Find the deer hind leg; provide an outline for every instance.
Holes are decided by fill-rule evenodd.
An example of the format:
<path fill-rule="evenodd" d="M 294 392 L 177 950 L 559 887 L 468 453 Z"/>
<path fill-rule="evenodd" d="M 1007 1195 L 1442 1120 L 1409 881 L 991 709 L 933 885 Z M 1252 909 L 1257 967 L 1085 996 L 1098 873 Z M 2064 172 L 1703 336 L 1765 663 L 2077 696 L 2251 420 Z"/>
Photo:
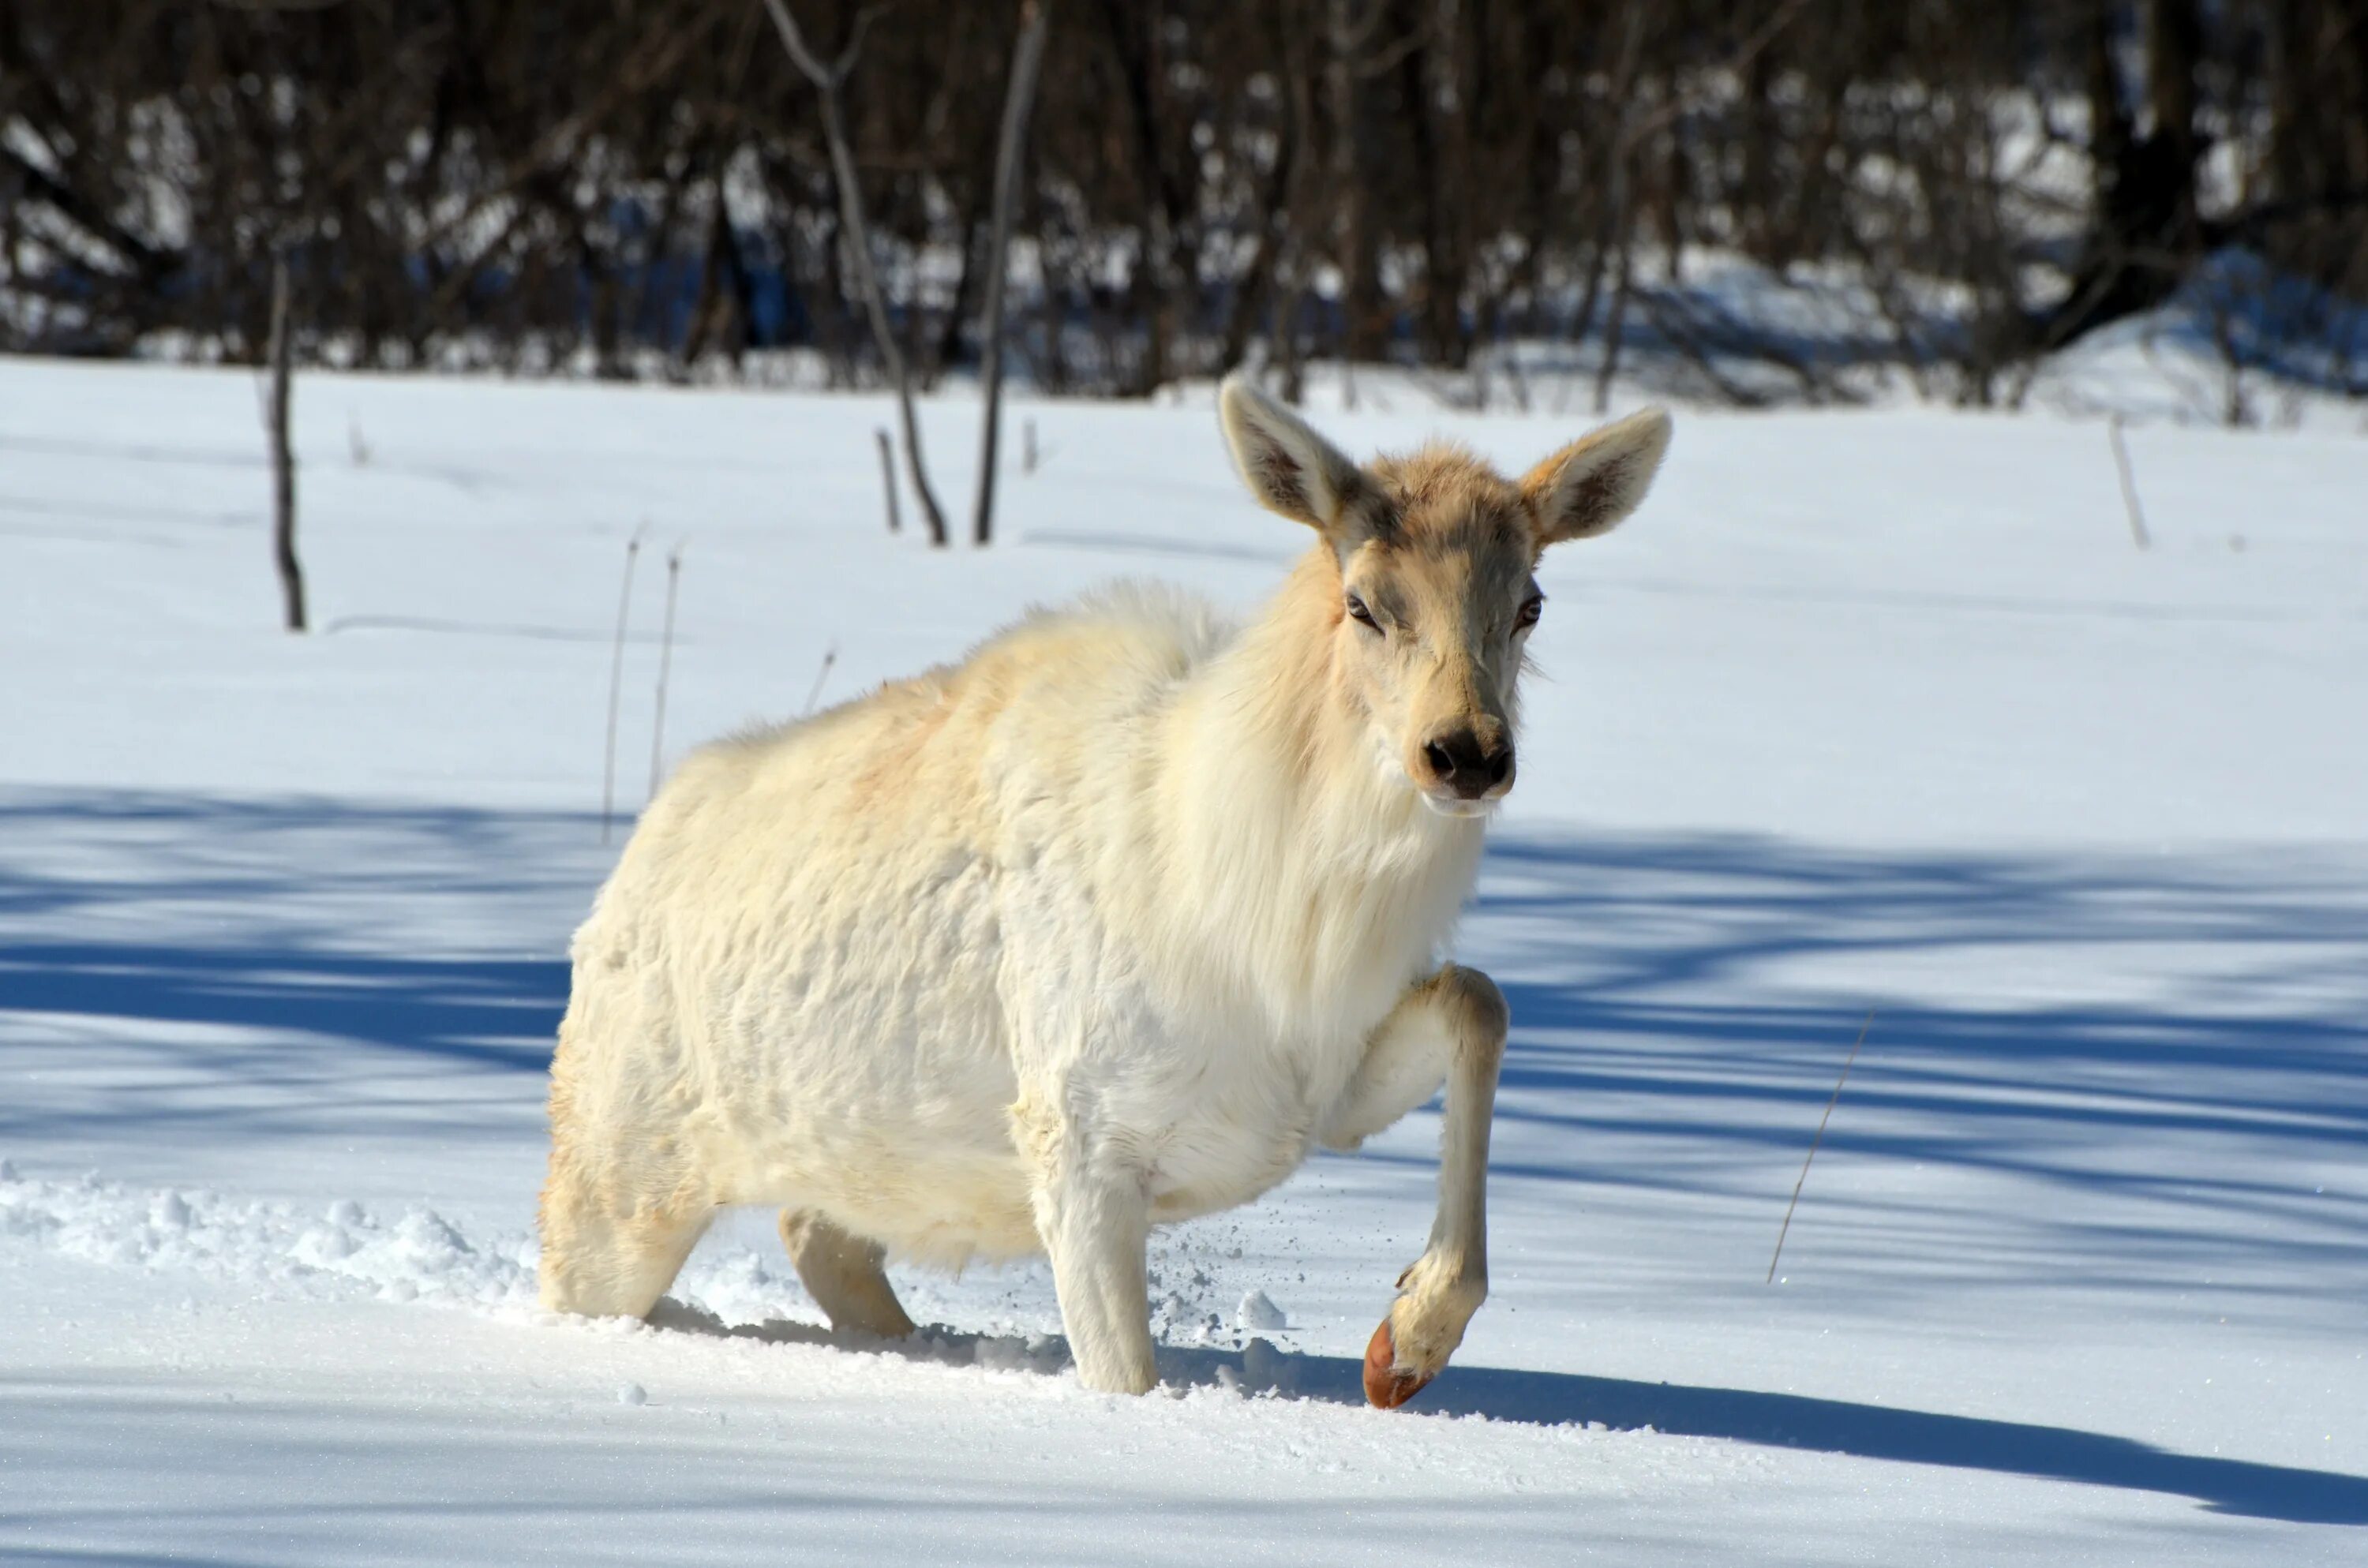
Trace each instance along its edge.
<path fill-rule="evenodd" d="M 653 1200 L 636 1195 L 634 1186 L 611 1171 L 594 1176 L 555 1150 L 551 1175 L 542 1192 L 541 1221 L 540 1295 L 546 1309 L 589 1316 L 646 1317 L 673 1281 L 713 1215 L 713 1206 L 677 1191 Z"/>
<path fill-rule="evenodd" d="M 1405 997 L 1376 1033 L 1374 1054 L 1384 1067 L 1431 1040 L 1446 1043 L 1448 1082 L 1436 1211 L 1428 1247 L 1398 1279 L 1399 1295 L 1368 1346 L 1363 1383 L 1370 1402 L 1385 1409 L 1402 1404 L 1442 1370 L 1486 1295 L 1486 1176 L 1495 1096 L 1509 1017 L 1500 991 L 1483 972 L 1450 964 Z M 1412 1076 L 1402 1070 L 1390 1076 L 1402 1097 Z"/>
<path fill-rule="evenodd" d="M 552 1140 L 548 1176 L 541 1201 L 540 1296 L 548 1310 L 590 1316 L 646 1316 L 674 1280 L 715 1211 L 713 1200 L 668 1129 L 615 1123 L 587 1110 L 580 1085 L 586 1065 L 587 1042 L 574 1016 L 563 1024 L 550 1100 Z"/>
<path fill-rule="evenodd" d="M 855 1236 L 811 1210 L 783 1210 L 778 1221 L 780 1236 L 804 1288 L 825 1314 L 834 1329 L 899 1340 L 916 1332 L 916 1325 L 903 1309 L 883 1270 L 884 1250 L 878 1244 Z"/>

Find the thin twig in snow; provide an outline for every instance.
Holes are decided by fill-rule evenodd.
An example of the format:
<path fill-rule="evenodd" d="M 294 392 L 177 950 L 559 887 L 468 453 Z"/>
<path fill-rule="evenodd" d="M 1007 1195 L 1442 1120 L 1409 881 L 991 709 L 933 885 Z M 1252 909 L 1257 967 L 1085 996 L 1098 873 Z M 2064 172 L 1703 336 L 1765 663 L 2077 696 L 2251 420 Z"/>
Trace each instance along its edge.
<path fill-rule="evenodd" d="M 810 691 L 801 717 L 810 716 L 814 712 L 825 682 L 835 664 L 837 650 L 835 642 L 826 650 Z"/>
<path fill-rule="evenodd" d="M 1789 1227 L 1811 1164 L 1822 1142 L 1827 1126 L 1847 1077 L 1871 1027 L 1874 1012 L 1871 1009 L 1861 1026 L 1827 1106 L 1789 1203 L 1767 1276 L 1767 1282 L 1772 1283 Z"/>
<path fill-rule="evenodd" d="M 609 841 L 614 802 L 615 759 L 620 700 L 621 671 L 633 574 L 642 540 L 639 528 L 627 543 L 626 557 L 612 650 L 612 663 L 605 747 L 601 824 L 601 841 L 604 846 Z"/>
<path fill-rule="evenodd" d="M 679 573 L 683 546 L 678 543 L 669 553 L 667 560 L 668 580 L 661 642 L 661 662 L 657 680 L 652 745 L 649 798 L 654 800 L 661 782 L 666 711 Z"/>
<path fill-rule="evenodd" d="M 2133 468 L 2123 436 L 2122 417 L 2117 414 L 2111 416 L 2108 421 L 2109 437 L 2116 461 L 2122 494 L 2134 541 L 2142 551 L 2150 549 L 2150 539 L 2135 488 Z"/>
<path fill-rule="evenodd" d="M 901 517 L 890 436 L 883 427 L 875 431 L 882 474 L 888 531 L 894 534 L 901 532 Z"/>

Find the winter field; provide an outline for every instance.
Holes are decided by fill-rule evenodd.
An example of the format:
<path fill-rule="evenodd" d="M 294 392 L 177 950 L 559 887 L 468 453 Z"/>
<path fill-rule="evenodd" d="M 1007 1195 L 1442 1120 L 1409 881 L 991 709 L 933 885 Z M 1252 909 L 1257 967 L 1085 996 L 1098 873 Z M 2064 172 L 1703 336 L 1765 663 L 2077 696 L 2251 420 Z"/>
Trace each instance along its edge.
<path fill-rule="evenodd" d="M 306 375 L 296 397 L 314 636 L 278 631 L 256 383 L 244 372 L 0 360 L 0 1559 L 32 1563 L 580 1562 L 2310 1564 L 2368 1562 L 2368 439 L 2133 426 L 2128 438 L 2155 547 L 2133 547 L 2102 425 L 2043 415 L 1687 414 L 1654 498 L 1620 534 L 1550 556 L 1521 765 L 1460 951 L 1502 981 L 1515 1008 L 1492 1179 L 1494 1291 L 1452 1370 L 1403 1413 L 1363 1407 L 1358 1358 L 1430 1221 L 1436 1105 L 1350 1157 L 1321 1156 L 1266 1201 L 1155 1241 L 1164 1388 L 1142 1402 L 1087 1394 L 1068 1376 L 1045 1268 L 897 1274 L 925 1344 L 834 1342 L 758 1214 L 732 1217 L 701 1244 L 662 1327 L 553 1321 L 532 1304 L 544 1065 L 567 983 L 564 945 L 610 859 L 598 816 L 611 624 L 627 539 L 643 525 L 617 774 L 627 812 L 647 794 L 666 551 L 683 546 L 665 755 L 759 717 L 830 701 L 958 653 L 1023 608 L 1122 574 L 1165 577 L 1248 609 L 1307 539 L 1241 494 L 1202 393 L 1181 405 L 1024 404 L 1047 460 L 1005 475 L 999 543 L 935 554 L 882 528 L 873 399 Z M 1588 421 L 1454 415 L 1405 387 L 1315 417 L 1358 452 L 1447 432 L 1524 465 Z M 939 487 L 965 522 L 975 405 L 926 408 Z M 1874 1016 L 1803 1194 L 1774 1284 L 1762 1279 L 1817 1119 L 1867 1013 Z"/>

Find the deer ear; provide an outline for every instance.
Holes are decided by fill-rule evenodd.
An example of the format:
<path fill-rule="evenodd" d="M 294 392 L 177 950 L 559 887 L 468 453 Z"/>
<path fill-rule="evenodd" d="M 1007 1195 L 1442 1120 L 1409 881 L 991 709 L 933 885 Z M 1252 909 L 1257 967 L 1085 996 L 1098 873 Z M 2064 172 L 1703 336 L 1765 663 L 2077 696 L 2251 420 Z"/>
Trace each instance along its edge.
<path fill-rule="evenodd" d="M 1338 531 L 1350 510 L 1362 501 L 1370 485 L 1357 465 L 1294 415 L 1237 374 L 1225 380 L 1218 395 L 1221 425 L 1240 472 L 1259 502 L 1269 509 L 1329 534 Z"/>
<path fill-rule="evenodd" d="M 1531 470 L 1520 484 L 1540 524 L 1542 542 L 1549 544 L 1605 534 L 1631 514 L 1644 499 L 1666 451 L 1673 429 L 1667 412 L 1652 407 L 1597 430 L 1562 449 Z"/>

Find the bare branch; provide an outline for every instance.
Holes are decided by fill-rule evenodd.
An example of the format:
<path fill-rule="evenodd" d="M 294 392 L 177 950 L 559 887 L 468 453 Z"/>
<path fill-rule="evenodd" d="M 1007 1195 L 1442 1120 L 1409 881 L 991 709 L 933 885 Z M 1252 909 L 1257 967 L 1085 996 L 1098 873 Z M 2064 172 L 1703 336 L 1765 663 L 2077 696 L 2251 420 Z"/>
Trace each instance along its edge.
<path fill-rule="evenodd" d="M 1705 75 L 1712 81 L 1738 74 L 1774 40 L 1804 6 L 1806 0 L 1786 0 L 1728 58 Z M 1697 107 L 1698 98 L 1685 92 L 1673 92 L 1669 102 L 1654 113 L 1631 121 L 1622 130 L 1620 140 L 1623 151 L 1678 120 Z"/>
<path fill-rule="evenodd" d="M 860 9 L 850 27 L 848 42 L 833 66 L 835 75 L 842 83 L 850 75 L 860 54 L 867 34 L 874 20 L 894 7 L 884 0 L 881 3 L 868 5 Z"/>
<path fill-rule="evenodd" d="M 1871 1009 L 1863 1021 L 1820 1119 L 1819 1125 L 1789 1202 L 1767 1275 L 1767 1282 L 1773 1283 L 1784 1242 L 1810 1165 L 1822 1144 L 1827 1127 L 1850 1070 L 1871 1028 L 1874 1011 Z"/>
<path fill-rule="evenodd" d="M 1360 78 L 1369 80 L 1378 78 L 1395 69 L 1411 54 L 1432 38 L 1436 29 L 1432 25 L 1422 25 L 1412 29 L 1394 42 L 1368 54 L 1362 54 L 1354 62 L 1353 68 Z M 1370 20 L 1365 30 L 1372 31 Z"/>
<path fill-rule="evenodd" d="M 825 66 L 810 47 L 784 0 L 763 0 L 784 47 L 798 69 L 820 90 L 833 93 L 843 83 L 852 65 L 852 49 L 831 66 Z M 859 43 L 871 10 L 868 7 L 857 18 L 854 40 Z"/>

